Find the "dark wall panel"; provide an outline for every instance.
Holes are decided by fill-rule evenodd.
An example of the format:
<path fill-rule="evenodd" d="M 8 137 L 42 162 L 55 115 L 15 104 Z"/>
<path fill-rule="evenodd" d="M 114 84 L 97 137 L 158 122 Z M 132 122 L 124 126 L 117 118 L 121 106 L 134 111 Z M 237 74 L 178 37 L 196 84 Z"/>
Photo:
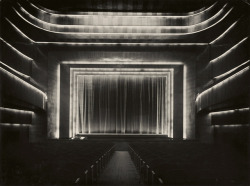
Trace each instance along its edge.
<path fill-rule="evenodd" d="M 0 109 L 0 123 L 7 123 L 24 124 L 32 124 L 32 112 L 27 112 L 19 110 L 10 110 Z"/>
<path fill-rule="evenodd" d="M 32 64 L 33 60 L 32 59 L 25 56 L 10 45 L 5 42 L 2 40 L 0 40 L 1 49 L 2 55 L 2 57 L 1 61 L 12 68 L 28 76 L 32 75 L 31 74 Z"/>
<path fill-rule="evenodd" d="M 4 99 L 15 99 L 20 100 L 29 104 L 33 106 L 38 107 L 42 109 L 45 109 L 45 99 L 44 94 L 39 91 L 33 87 L 33 86 L 8 72 L 2 69 L 1 69 L 0 73 L 1 77 L 2 90 L 1 95 L 2 95 Z"/>

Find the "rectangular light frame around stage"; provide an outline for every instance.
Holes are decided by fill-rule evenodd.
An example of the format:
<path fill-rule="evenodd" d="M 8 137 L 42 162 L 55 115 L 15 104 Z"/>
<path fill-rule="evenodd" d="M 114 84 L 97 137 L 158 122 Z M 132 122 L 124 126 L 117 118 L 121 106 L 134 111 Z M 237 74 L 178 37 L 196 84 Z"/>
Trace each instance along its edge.
<path fill-rule="evenodd" d="M 132 68 L 134 69 L 128 68 L 70 68 L 70 125 L 69 129 L 70 134 L 68 134 L 72 137 L 73 136 L 80 133 L 77 130 L 76 124 L 77 120 L 76 115 L 76 105 L 77 99 L 78 85 L 77 81 L 79 76 L 83 76 L 106 75 L 110 75 L 112 76 L 117 75 L 132 76 L 130 75 L 137 76 L 163 76 L 167 78 L 166 85 L 165 97 L 167 103 L 171 103 L 169 105 L 170 109 L 167 109 L 168 104 L 165 104 L 165 109 L 167 113 L 165 113 L 165 115 L 167 119 L 167 131 L 161 131 L 162 134 L 166 134 L 170 137 L 173 137 L 173 79 L 173 75 L 174 69 L 172 68 L 161 69 L 143 68 Z M 75 91 L 72 90 L 77 90 Z"/>

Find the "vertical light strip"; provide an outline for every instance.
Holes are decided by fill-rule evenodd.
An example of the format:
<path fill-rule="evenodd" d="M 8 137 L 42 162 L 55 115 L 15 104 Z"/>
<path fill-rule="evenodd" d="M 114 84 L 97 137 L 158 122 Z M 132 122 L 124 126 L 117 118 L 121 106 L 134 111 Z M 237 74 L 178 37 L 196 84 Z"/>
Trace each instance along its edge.
<path fill-rule="evenodd" d="M 60 64 L 58 64 L 57 69 L 57 114 L 56 118 L 57 116 L 56 122 L 57 120 L 56 125 L 56 129 L 55 138 L 59 138 L 59 135 L 60 131 L 59 133 L 60 119 Z"/>
<path fill-rule="evenodd" d="M 167 113 L 168 117 L 167 118 L 168 131 L 169 132 L 167 133 L 169 138 L 171 135 L 171 82 L 170 80 L 171 76 L 172 75 L 168 74 L 167 83 L 168 91 L 167 89 L 168 95 L 167 105 L 167 109 L 168 115 Z"/>
<path fill-rule="evenodd" d="M 168 97 L 168 92 L 169 94 L 168 85 L 168 79 L 169 75 L 168 74 L 165 78 L 165 114 L 164 112 L 165 116 L 165 134 L 168 134 L 168 128 L 169 124 L 168 119 L 169 117 L 168 112 L 169 114 L 168 110 L 170 110 L 166 107 L 168 107 L 168 100 L 169 102 Z"/>
<path fill-rule="evenodd" d="M 187 108 L 186 99 L 186 80 L 187 72 L 186 65 L 183 65 L 183 139 L 186 139 L 187 135 L 185 134 L 187 133 L 186 128 L 186 119 L 187 121 L 186 114 L 186 106 Z"/>
<path fill-rule="evenodd" d="M 73 134 L 72 126 L 73 122 L 72 124 L 73 121 L 72 119 L 73 117 L 73 108 L 72 110 L 73 106 L 73 98 L 72 100 L 73 94 L 72 96 L 73 92 L 73 73 L 71 68 L 70 70 L 70 103 L 69 118 L 70 116 L 69 121 L 70 121 L 69 126 L 69 137 L 71 138 L 73 137 L 72 133 Z"/>
<path fill-rule="evenodd" d="M 75 102 L 76 109 L 75 111 L 76 115 L 76 119 L 75 130 L 75 134 L 78 134 L 79 132 L 78 128 L 79 122 L 79 106 L 78 108 L 79 102 L 79 76 L 76 76 L 76 104 Z"/>
<path fill-rule="evenodd" d="M 173 126 L 174 112 L 174 103 L 173 105 L 174 101 L 174 79 L 173 70 L 170 71 L 172 71 L 171 74 L 171 121 L 170 119 L 171 123 L 171 136 L 169 136 L 173 138 L 174 137 L 173 134 Z"/>
<path fill-rule="evenodd" d="M 75 129 L 76 125 L 76 114 L 77 116 L 76 109 L 76 103 L 77 105 L 76 100 L 77 102 L 76 98 L 76 94 L 78 90 L 77 89 L 77 80 L 76 82 L 77 75 L 74 74 L 73 85 L 73 128 L 72 126 L 73 130 L 73 137 L 75 137 L 76 133 Z"/>

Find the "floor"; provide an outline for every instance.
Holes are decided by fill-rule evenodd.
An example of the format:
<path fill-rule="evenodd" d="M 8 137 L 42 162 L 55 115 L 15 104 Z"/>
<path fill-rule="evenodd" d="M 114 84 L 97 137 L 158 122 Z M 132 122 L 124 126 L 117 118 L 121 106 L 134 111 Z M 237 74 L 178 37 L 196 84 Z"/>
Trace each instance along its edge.
<path fill-rule="evenodd" d="M 137 171 L 135 166 L 132 161 L 128 151 L 115 151 L 112 158 L 111 159 L 107 166 L 104 170 L 100 176 L 97 181 L 97 185 L 143 185 L 140 181 L 140 177 Z"/>

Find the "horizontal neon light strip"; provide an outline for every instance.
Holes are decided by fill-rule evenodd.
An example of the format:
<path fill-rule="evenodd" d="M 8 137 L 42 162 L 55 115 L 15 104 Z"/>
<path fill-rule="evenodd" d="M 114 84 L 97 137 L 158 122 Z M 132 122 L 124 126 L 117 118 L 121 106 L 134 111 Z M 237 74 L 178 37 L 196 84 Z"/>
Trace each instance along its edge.
<path fill-rule="evenodd" d="M 93 75 L 91 76 L 104 75 L 108 76 L 111 75 L 109 76 L 120 75 L 137 75 L 148 76 L 152 77 L 155 76 L 155 77 L 159 76 L 163 76 L 171 72 L 157 73 L 156 75 L 156 72 L 133 72 L 135 73 L 131 72 L 97 72 L 93 73 L 87 72 L 74 72 L 74 75 L 84 75 L 89 76 Z"/>
<path fill-rule="evenodd" d="M 220 124 L 222 125 L 211 125 L 217 128 L 224 127 L 229 127 L 227 128 L 234 127 L 245 127 L 243 126 L 248 127 L 250 126 L 250 124 L 224 124 L 226 125 Z"/>
<path fill-rule="evenodd" d="M 165 72 L 173 70 L 173 69 L 166 68 L 166 69 L 161 68 L 157 69 L 145 68 L 72 68 L 72 70 L 84 71 L 89 72 L 94 72 L 92 73 L 99 72 Z"/>
<path fill-rule="evenodd" d="M 1 40 L 9 47 L 17 53 L 17 54 L 30 61 L 33 61 L 33 59 L 24 54 L 15 48 L 7 42 L 2 38 L 0 36 L 0 40 Z"/>
<path fill-rule="evenodd" d="M 249 66 L 245 68 L 236 73 L 222 81 L 215 85 L 214 84 L 214 88 L 219 87 L 217 86 L 222 86 L 220 85 L 224 83 L 224 82 L 234 78 L 239 75 L 240 75 L 245 72 L 249 70 L 250 68 Z"/>
<path fill-rule="evenodd" d="M 103 16 L 102 14 L 104 13 L 108 15 L 115 16 L 115 15 L 120 16 L 119 14 L 123 14 L 124 12 L 92 12 L 81 12 L 85 14 L 79 14 L 81 15 L 75 14 L 61 14 L 53 12 L 46 11 L 40 8 L 29 1 L 27 0 L 28 3 L 36 9 L 41 11 L 45 13 L 46 14 L 48 14 L 60 17 L 71 16 L 79 17 L 82 16 L 86 16 L 87 13 L 87 17 L 89 15 L 94 15 L 92 14 L 97 13 L 101 15 L 99 16 Z M 191 16 L 192 16 L 196 15 L 201 14 L 209 10 L 217 4 L 219 2 L 215 2 L 215 3 L 205 9 L 206 8 L 204 7 L 199 10 L 204 9 L 204 10 L 200 11 L 202 12 L 198 12 L 191 15 Z M 144 16 L 155 17 L 165 17 L 164 15 L 163 16 L 160 12 L 156 14 L 158 15 L 146 15 Z M 176 15 L 170 16 L 171 15 L 167 16 L 166 17 L 174 17 L 178 18 L 189 17 L 190 15 L 180 16 L 174 16 Z M 130 11 L 127 16 L 141 16 L 139 15 L 133 15 L 136 13 L 131 12 Z M 192 13 L 194 12 L 190 12 L 190 14 Z M 130 12 L 131 15 L 129 15 Z M 149 14 L 148 12 L 147 14 Z"/>
<path fill-rule="evenodd" d="M 134 61 L 128 62 L 125 58 L 125 61 L 121 61 L 113 62 L 112 61 L 102 62 L 104 61 L 100 62 L 84 61 L 64 61 L 60 64 L 89 64 L 93 65 L 104 64 L 111 64 L 109 65 L 116 64 L 125 64 L 130 65 L 130 64 L 134 65 L 138 64 L 139 65 L 145 64 L 146 65 L 183 65 L 183 62 L 142 62 Z"/>
<path fill-rule="evenodd" d="M 18 71 L 11 67 L 0 61 L 0 64 L 11 70 L 21 76 L 25 78 L 25 79 L 29 79 L 31 77 L 29 76 L 28 76 Z"/>
<path fill-rule="evenodd" d="M 45 99 L 47 99 L 47 95 L 39 89 L 30 84 L 16 76 L 6 70 L 1 67 L 0 66 L 0 70 L 5 73 L 14 78 L 23 84 L 24 84 L 30 88 L 31 88 L 36 91 L 43 95 Z"/>
<path fill-rule="evenodd" d="M 250 67 L 247 67 L 245 68 L 229 77 L 218 83 L 204 91 L 197 96 L 196 101 L 204 94 L 209 91 L 213 88 L 217 88 L 217 87 L 222 85 L 224 82 L 229 80 L 245 72 L 246 70 L 247 72 L 250 68 Z"/>
<path fill-rule="evenodd" d="M 213 44 L 217 41 L 224 37 L 230 30 L 234 28 L 242 17 L 241 17 L 236 21 L 224 32 L 218 37 L 214 40 L 209 43 L 209 44 Z"/>
<path fill-rule="evenodd" d="M 222 77 L 226 76 L 232 72 L 245 65 L 250 62 L 250 60 L 247 61 L 236 67 L 218 76 L 214 77 L 216 79 L 222 78 Z"/>
<path fill-rule="evenodd" d="M 212 27 L 217 24 L 225 18 L 233 9 L 232 7 L 221 19 L 212 25 L 210 25 L 210 26 L 195 32 L 183 33 L 165 33 L 161 34 L 157 33 L 138 33 L 126 33 L 126 35 L 137 35 L 142 36 L 140 35 L 156 36 L 161 36 L 178 35 L 188 35 L 201 32 L 202 31 L 207 30 L 207 29 Z M 87 33 L 89 34 L 81 33 L 77 33 L 77 34 L 74 32 L 63 32 L 65 33 L 60 32 L 52 31 L 39 27 L 36 25 L 32 23 L 27 20 L 21 15 L 20 14 L 14 7 L 13 10 L 17 13 L 19 17 L 29 24 L 39 29 L 47 32 L 60 34 L 67 35 L 73 34 L 78 36 L 87 35 L 121 35 L 121 33 L 101 33 L 103 34 L 97 33 Z M 123 33 L 122 35 L 124 36 L 125 34 Z"/>
<path fill-rule="evenodd" d="M 12 123 L 14 124 L 10 123 L 0 123 L 0 125 L 5 126 L 19 127 L 27 127 L 31 125 L 32 124 L 18 124 Z"/>
<path fill-rule="evenodd" d="M 41 44 L 47 44 L 64 45 L 82 46 L 87 46 L 98 45 L 102 46 L 105 45 L 116 46 L 114 45 L 125 46 L 158 46 L 205 46 L 209 44 L 207 43 L 90 43 L 86 43 L 78 42 L 80 43 L 72 42 L 38 42 L 40 41 L 34 43 Z"/>
<path fill-rule="evenodd" d="M 33 114 L 35 112 L 31 111 L 23 110 L 10 108 L 0 107 L 0 111 L 5 111 L 19 113 L 29 114 Z"/>
<path fill-rule="evenodd" d="M 6 20 L 10 23 L 12 27 L 14 27 L 15 30 L 19 33 L 25 38 L 29 40 L 29 41 L 34 43 L 35 41 L 30 38 L 26 35 L 18 28 L 7 18 L 5 17 Z"/>
<path fill-rule="evenodd" d="M 249 111 L 250 109 L 248 108 L 242 108 L 240 109 L 228 110 L 224 111 L 212 112 L 209 114 L 214 115 L 218 115 L 222 114 L 233 113 L 238 111 L 242 112 L 243 111 Z"/>
<path fill-rule="evenodd" d="M 218 59 L 222 58 L 227 55 L 231 52 L 246 40 L 249 38 L 247 37 L 245 38 L 231 48 L 221 55 L 210 61 L 212 63 L 216 62 Z"/>

